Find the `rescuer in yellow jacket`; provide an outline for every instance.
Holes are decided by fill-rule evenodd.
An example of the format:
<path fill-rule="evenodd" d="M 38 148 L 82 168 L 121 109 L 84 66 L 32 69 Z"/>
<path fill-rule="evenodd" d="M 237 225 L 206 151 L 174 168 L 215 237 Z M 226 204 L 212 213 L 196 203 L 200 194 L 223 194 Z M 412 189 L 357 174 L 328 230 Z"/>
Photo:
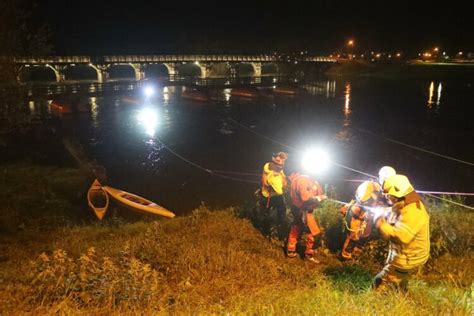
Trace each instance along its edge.
<path fill-rule="evenodd" d="M 426 263 L 429 257 L 430 249 L 430 239 L 429 216 L 422 202 L 420 197 L 415 191 L 406 176 L 400 175 L 394 175 L 384 180 L 383 189 L 388 198 L 393 204 L 392 211 L 398 214 L 398 216 L 393 224 L 388 224 L 382 216 L 375 224 L 379 229 L 382 236 L 390 241 L 389 251 L 385 267 L 375 278 L 374 283 L 375 288 L 380 289 L 384 289 L 386 285 L 391 284 L 404 290 L 408 289 L 407 288 L 409 276 L 415 272 Z"/>
<path fill-rule="evenodd" d="M 278 220 L 280 224 L 284 223 L 286 215 L 286 207 L 284 197 L 283 195 L 287 187 L 287 181 L 286 176 L 283 170 L 283 167 L 288 157 L 287 153 L 281 152 L 273 155 L 272 160 L 264 165 L 262 175 L 262 181 L 260 201 L 261 208 L 267 209 L 274 208 L 277 213 Z"/>

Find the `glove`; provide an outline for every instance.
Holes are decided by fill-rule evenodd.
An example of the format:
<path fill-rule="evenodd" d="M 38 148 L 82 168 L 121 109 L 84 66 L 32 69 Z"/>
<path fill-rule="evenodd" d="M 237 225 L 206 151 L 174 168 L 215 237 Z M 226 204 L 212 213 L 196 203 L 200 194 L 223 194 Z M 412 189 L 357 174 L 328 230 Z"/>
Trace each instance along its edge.
<path fill-rule="evenodd" d="M 328 198 L 326 195 L 317 195 L 315 199 L 319 202 L 320 202 Z"/>
<path fill-rule="evenodd" d="M 347 206 L 344 206 L 340 208 L 340 211 L 343 216 L 345 216 L 347 212 L 348 208 Z"/>

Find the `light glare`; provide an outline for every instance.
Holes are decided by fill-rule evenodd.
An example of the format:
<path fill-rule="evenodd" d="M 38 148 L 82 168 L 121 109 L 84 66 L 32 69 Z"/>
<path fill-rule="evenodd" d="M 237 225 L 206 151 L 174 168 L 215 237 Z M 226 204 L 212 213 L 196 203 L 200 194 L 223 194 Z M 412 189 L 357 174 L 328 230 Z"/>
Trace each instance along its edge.
<path fill-rule="evenodd" d="M 141 110 L 140 110 L 137 116 L 137 118 L 138 122 L 142 124 L 144 127 L 147 134 L 151 137 L 153 137 L 155 133 L 156 127 L 158 124 L 158 114 L 153 109 L 149 108 L 145 108 Z"/>
<path fill-rule="evenodd" d="M 155 93 L 155 89 L 153 87 L 149 86 L 147 86 L 146 88 L 145 86 L 144 92 L 147 97 L 150 97 L 154 95 Z"/>
<path fill-rule="evenodd" d="M 303 155 L 302 164 L 303 169 L 312 174 L 319 174 L 324 172 L 328 169 L 330 165 L 330 161 L 328 153 L 324 150 L 320 148 L 316 148 L 308 151 Z"/>

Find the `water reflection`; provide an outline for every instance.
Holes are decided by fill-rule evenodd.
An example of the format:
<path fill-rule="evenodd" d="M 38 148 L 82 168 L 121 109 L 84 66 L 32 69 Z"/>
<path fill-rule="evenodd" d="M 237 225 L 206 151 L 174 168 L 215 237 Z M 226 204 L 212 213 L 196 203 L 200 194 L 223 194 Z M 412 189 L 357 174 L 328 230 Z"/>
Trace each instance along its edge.
<path fill-rule="evenodd" d="M 350 136 L 349 133 L 348 129 L 350 124 L 351 109 L 350 105 L 351 99 L 351 84 L 348 82 L 345 83 L 344 96 L 343 114 L 344 116 L 343 123 L 343 127 L 341 131 L 335 136 L 336 139 L 342 141 L 349 141 Z"/>
<path fill-rule="evenodd" d="M 151 108 L 147 107 L 140 110 L 137 116 L 137 121 L 142 125 L 145 130 L 146 134 L 151 137 L 154 137 L 158 123 L 158 115 L 157 111 Z"/>
<path fill-rule="evenodd" d="M 429 90 L 428 107 L 430 108 L 432 107 L 433 101 L 432 101 L 434 89 L 434 82 L 431 82 L 430 87 L 429 85 Z"/>
<path fill-rule="evenodd" d="M 163 156 L 163 152 L 165 149 L 164 145 L 160 142 L 153 139 L 151 139 L 147 142 L 148 146 L 148 153 L 146 157 L 146 161 L 142 164 L 150 171 L 155 174 L 160 172 L 160 169 L 158 167 L 160 162 L 162 162 Z"/>
<path fill-rule="evenodd" d="M 224 92 L 224 97 L 226 104 L 230 104 L 229 103 L 231 96 L 231 89 L 227 89 L 229 88 L 225 89 L 224 88 L 223 94 Z"/>
<path fill-rule="evenodd" d="M 94 84 L 90 84 L 88 88 L 88 92 L 91 93 L 97 92 L 96 91 L 96 85 Z"/>
<path fill-rule="evenodd" d="M 314 82 L 311 84 L 305 85 L 304 87 L 308 92 L 310 95 L 315 96 L 324 96 L 327 98 L 335 98 L 336 90 L 336 81 L 334 80 L 327 80 L 325 81 L 320 81 Z"/>
<path fill-rule="evenodd" d="M 169 88 L 167 87 L 163 87 L 163 97 L 164 103 L 163 103 L 165 106 L 169 105 L 169 101 L 170 97 L 169 92 Z"/>
<path fill-rule="evenodd" d="M 90 97 L 89 100 L 89 105 L 91 106 L 91 110 L 92 126 L 95 128 L 99 127 L 98 116 L 98 112 L 97 98 L 95 97 Z"/>
<path fill-rule="evenodd" d="M 343 126 L 346 127 L 348 127 L 350 122 L 349 118 L 350 118 L 351 111 L 350 106 L 351 90 L 351 86 L 349 82 L 348 81 L 345 85 L 344 98 L 344 107 L 343 111 L 344 115 L 344 122 Z"/>
<path fill-rule="evenodd" d="M 438 91 L 437 95 L 437 99 L 436 104 L 439 105 L 440 105 L 441 95 L 442 90 L 442 86 L 441 81 L 438 86 L 437 93 Z"/>
<path fill-rule="evenodd" d="M 440 105 L 442 90 L 442 83 L 440 82 L 437 87 L 437 93 L 436 100 L 433 99 L 434 97 L 435 84 L 433 80 L 430 84 L 429 89 L 427 105 L 428 108 L 432 108 L 435 103 L 438 107 Z"/>
<path fill-rule="evenodd" d="M 30 112 L 30 114 L 33 114 L 31 115 L 35 114 L 35 103 L 34 101 L 30 101 L 29 100 L 28 105 Z"/>
<path fill-rule="evenodd" d="M 329 98 L 335 98 L 336 88 L 336 82 L 335 80 L 331 81 L 328 80 L 327 82 L 326 91 L 326 97 Z"/>
<path fill-rule="evenodd" d="M 51 115 L 51 103 L 54 101 L 50 99 L 48 101 L 47 99 L 47 104 L 46 111 L 48 115 Z"/>

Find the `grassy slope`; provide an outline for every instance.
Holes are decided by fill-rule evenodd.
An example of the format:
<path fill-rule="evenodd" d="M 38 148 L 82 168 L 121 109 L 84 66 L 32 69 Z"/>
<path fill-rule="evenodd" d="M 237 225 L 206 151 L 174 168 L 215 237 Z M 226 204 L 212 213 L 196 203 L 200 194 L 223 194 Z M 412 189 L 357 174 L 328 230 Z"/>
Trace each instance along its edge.
<path fill-rule="evenodd" d="M 73 197 L 54 193 L 60 188 L 54 186 L 58 178 L 70 184 L 81 177 L 72 170 L 55 170 L 57 176 L 35 187 L 45 173 L 52 174 L 49 169 L 26 166 L 3 168 L 3 181 L 8 174 L 8 184 L 1 182 L 2 198 L 5 202 L 12 192 L 6 195 L 7 187 L 21 188 L 23 181 L 22 171 L 28 170 L 30 190 L 26 196 L 36 196 L 36 203 L 47 195 L 54 208 L 42 207 L 44 214 L 64 212 L 61 216 L 46 221 L 41 214 L 19 224 L 21 229 L 0 233 L 1 254 L 0 263 L 0 314 L 16 314 L 31 311 L 35 313 L 101 313 L 105 314 L 129 312 L 154 313 L 158 311 L 175 313 L 192 312 L 279 314 L 299 313 L 303 314 L 400 314 L 405 315 L 440 314 L 469 314 L 470 285 L 473 279 L 472 269 L 473 255 L 466 248 L 472 241 L 472 214 L 466 215 L 463 229 L 468 229 L 459 249 L 451 254 L 440 250 L 450 248 L 449 241 L 438 236 L 440 257 L 431 262 L 429 273 L 415 277 L 408 294 L 392 293 L 380 295 L 370 290 L 371 278 L 381 264 L 368 263 L 350 266 L 341 264 L 332 254 L 322 255 L 323 264 L 315 267 L 299 259 L 290 260 L 284 257 L 280 242 L 264 237 L 248 219 L 238 217 L 233 210 L 209 211 L 203 208 L 186 217 L 181 217 L 170 220 L 127 223 L 115 218 L 99 223 L 92 220 L 79 224 L 73 218 L 76 213 L 83 211 L 68 204 Z M 337 209 L 329 204 L 321 215 L 322 226 L 333 225 L 337 220 Z M 22 218 L 26 205 L 17 196 L 16 205 L 6 202 L 10 212 Z M 249 215 L 249 209 L 244 207 L 237 213 Z M 443 223 L 433 214 L 436 223 L 442 227 L 449 224 Z M 8 221 L 8 212 L 2 212 L 4 223 Z"/>
<path fill-rule="evenodd" d="M 454 65 L 411 64 L 383 63 L 373 63 L 358 61 L 345 61 L 331 67 L 326 71 L 327 75 L 335 77 L 339 76 L 348 77 L 371 77 L 392 79 L 405 78 L 430 79 L 458 79 L 462 78 L 471 79 L 474 74 L 474 67 L 466 65 L 462 66 Z"/>

